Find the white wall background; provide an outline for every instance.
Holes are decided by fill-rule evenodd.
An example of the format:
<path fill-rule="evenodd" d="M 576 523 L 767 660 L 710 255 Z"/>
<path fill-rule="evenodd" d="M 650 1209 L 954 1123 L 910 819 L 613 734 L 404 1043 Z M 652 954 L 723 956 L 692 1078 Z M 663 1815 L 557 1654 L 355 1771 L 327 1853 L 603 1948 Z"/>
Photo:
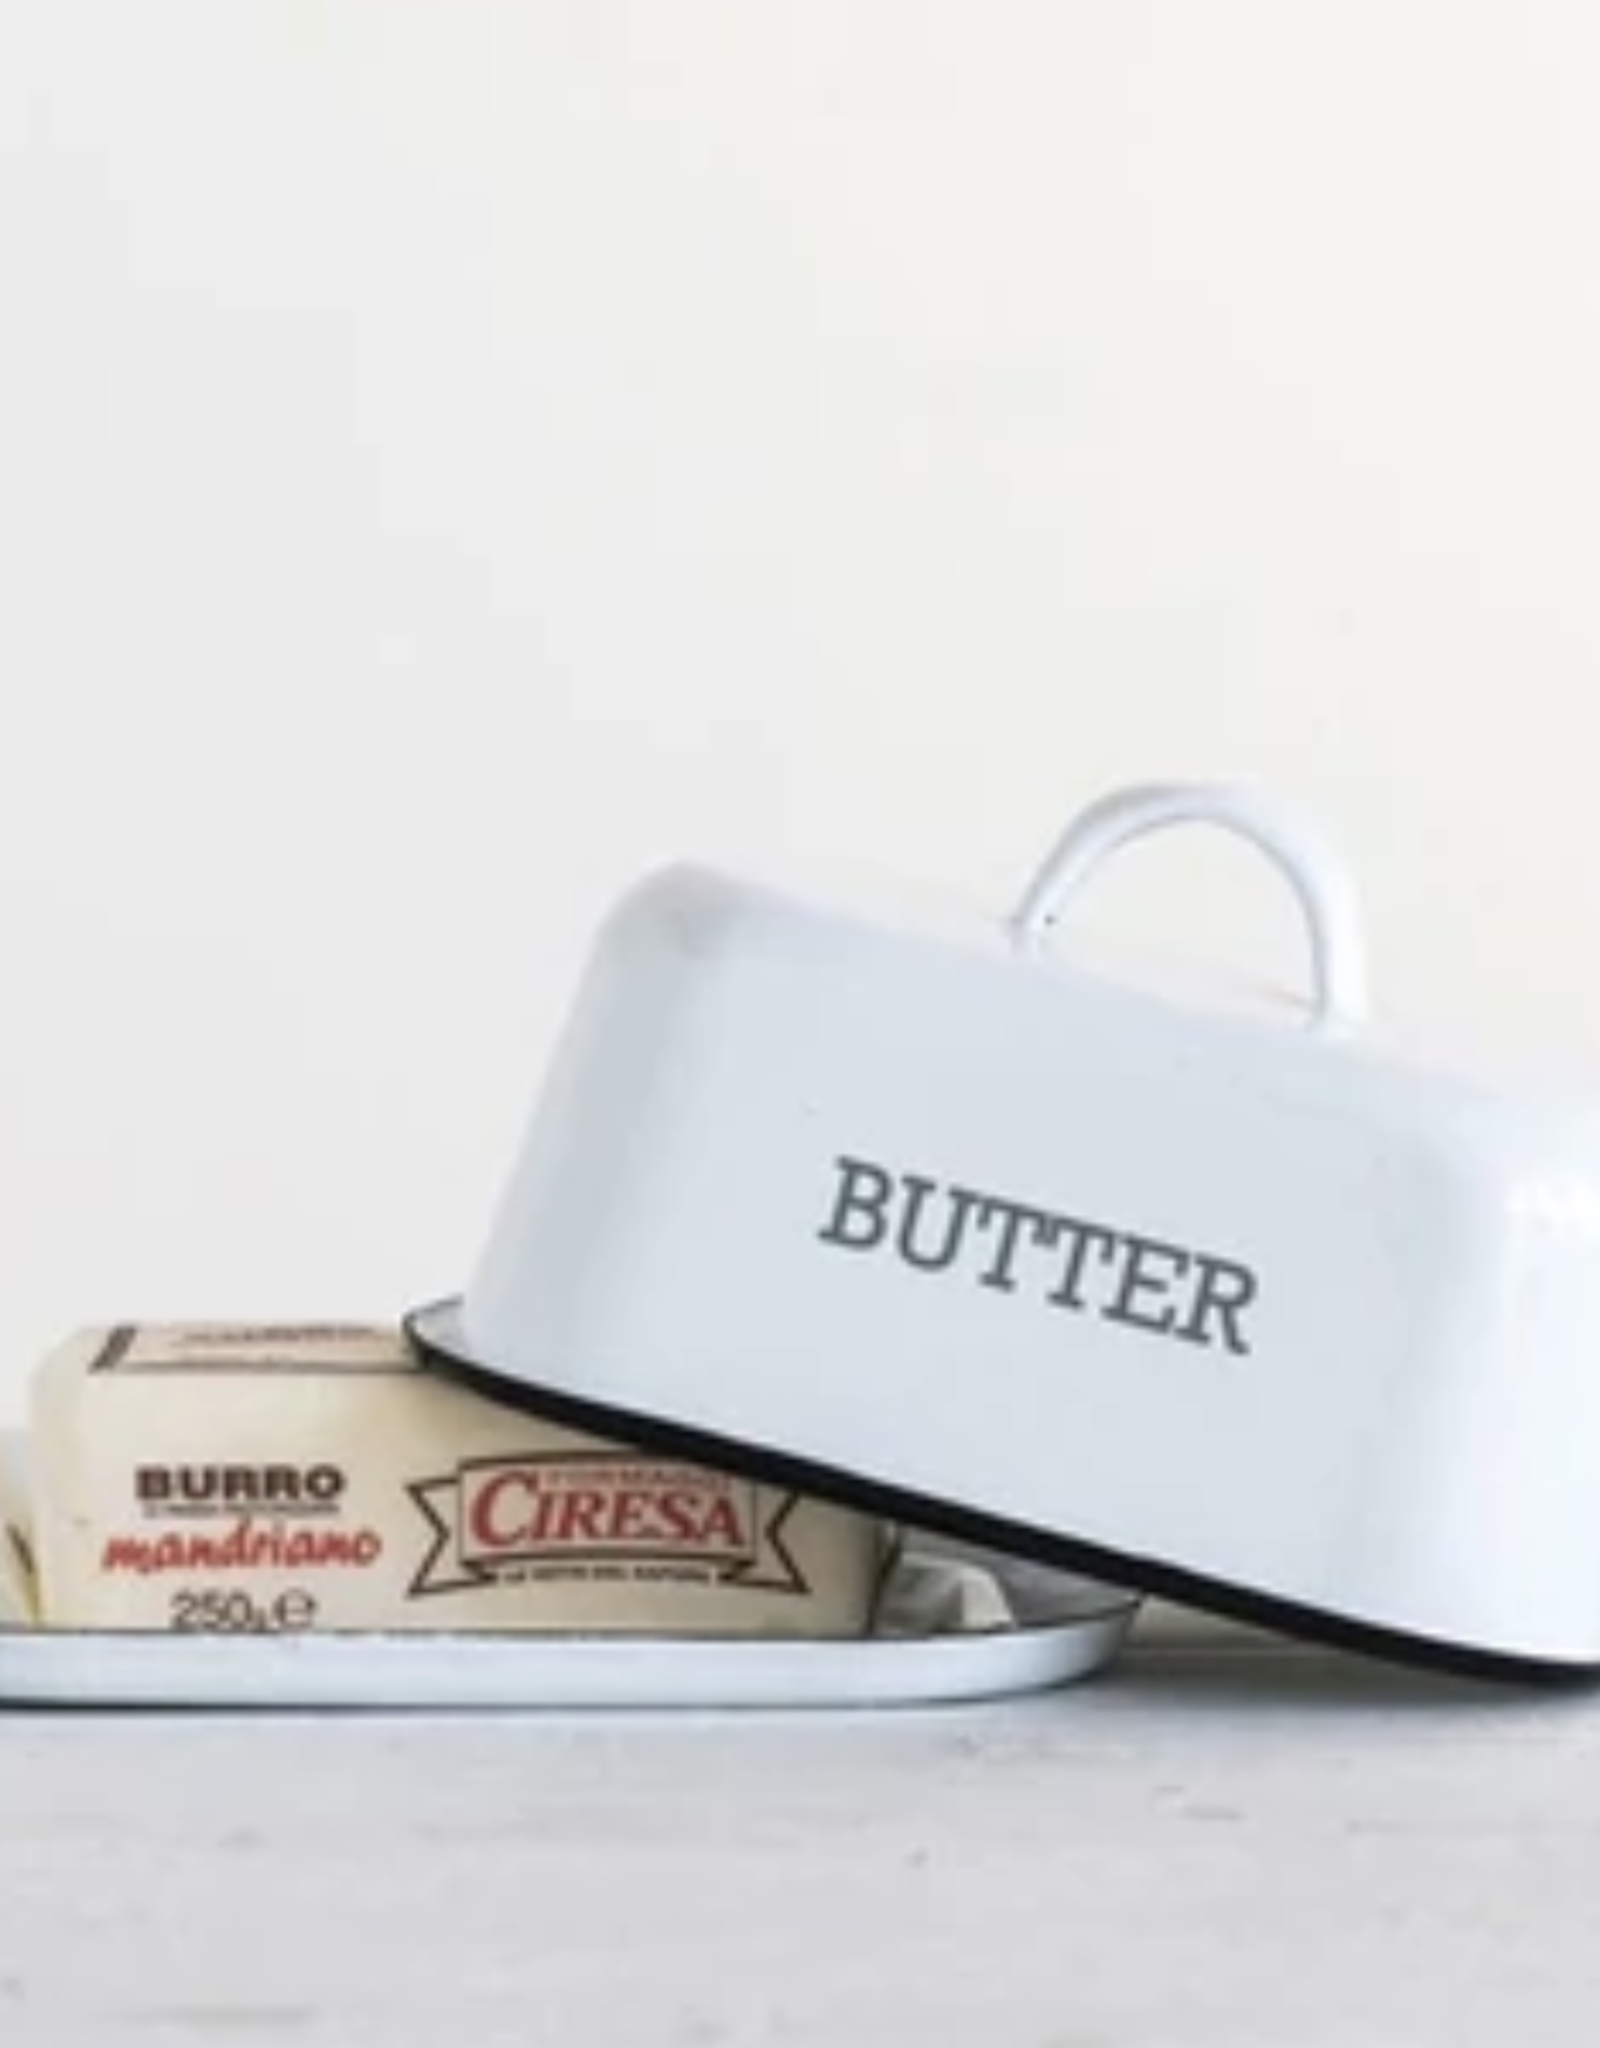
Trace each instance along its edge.
<path fill-rule="evenodd" d="M 1586 5 L 1430 0 L 470 0 L 14 0 L 0 16 L 0 1387 L 10 1401 L 35 1350 L 81 1320 L 155 1313 L 392 1312 L 463 1277 L 595 915 L 640 865 L 684 849 L 781 864 L 832 854 L 1004 903 L 1065 812 L 1114 780 L 1178 772 L 1270 782 L 1343 839 L 1369 893 L 1380 990 L 1391 1012 L 1600 1063 L 1600 24 Z M 1205 841 L 1136 855 L 1100 914 L 1274 971 L 1298 971 L 1294 924 L 1270 877 Z"/>

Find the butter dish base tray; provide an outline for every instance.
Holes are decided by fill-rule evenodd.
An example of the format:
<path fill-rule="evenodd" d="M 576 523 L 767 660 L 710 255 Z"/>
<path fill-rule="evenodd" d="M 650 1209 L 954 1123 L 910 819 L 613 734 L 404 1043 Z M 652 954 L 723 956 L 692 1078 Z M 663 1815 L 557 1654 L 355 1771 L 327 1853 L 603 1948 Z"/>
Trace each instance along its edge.
<path fill-rule="evenodd" d="M 1118 1652 L 1136 1603 L 1126 1596 L 1058 1574 L 1020 1571 L 1004 1593 L 1008 1620 L 988 1613 L 1000 1574 L 920 1549 L 905 1556 L 875 1632 L 860 1638 L 758 1640 L 733 1638 L 372 1634 L 218 1635 L 0 1628 L 0 1707 L 387 1710 L 849 1709 L 954 1704 L 1055 1688 L 1093 1675 Z M 915 1633 L 897 1633 L 896 1606 L 929 1610 Z M 976 1617 L 960 1596 L 976 1585 L 980 1595 Z"/>

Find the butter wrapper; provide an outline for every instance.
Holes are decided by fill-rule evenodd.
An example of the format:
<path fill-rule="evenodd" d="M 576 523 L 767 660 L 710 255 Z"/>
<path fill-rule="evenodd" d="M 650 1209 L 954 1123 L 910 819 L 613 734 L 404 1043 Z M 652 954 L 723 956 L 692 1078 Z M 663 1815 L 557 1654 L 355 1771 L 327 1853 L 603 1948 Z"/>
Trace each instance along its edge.
<path fill-rule="evenodd" d="M 793 1493 L 550 1426 L 427 1373 L 398 1331 L 369 1325 L 173 1325 L 88 1330 L 65 1344 L 42 1365 L 33 1382 L 32 1441 L 39 1610 L 45 1625 L 70 1628 L 244 1633 L 319 1630 L 791 1636 L 858 1635 L 868 1627 L 887 1546 L 879 1523 Z"/>
<path fill-rule="evenodd" d="M 30 1518 L 26 1508 L 24 1485 L 20 1470 L 9 1458 L 11 1446 L 0 1441 L 0 1627 L 31 1626 L 37 1619 L 38 1603 Z"/>

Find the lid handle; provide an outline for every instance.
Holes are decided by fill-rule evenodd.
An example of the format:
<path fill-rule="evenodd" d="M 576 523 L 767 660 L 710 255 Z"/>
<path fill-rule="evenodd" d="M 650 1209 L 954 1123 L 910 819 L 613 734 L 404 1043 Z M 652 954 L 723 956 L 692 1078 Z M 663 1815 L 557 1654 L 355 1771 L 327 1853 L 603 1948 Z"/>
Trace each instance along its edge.
<path fill-rule="evenodd" d="M 1089 807 L 1072 822 L 1037 871 L 1007 924 L 1014 943 L 1028 952 L 1040 951 L 1070 900 L 1107 858 L 1131 841 L 1173 826 L 1205 824 L 1243 837 L 1273 861 L 1295 891 L 1305 915 L 1310 936 L 1317 1026 L 1332 1029 L 1358 1024 L 1367 1014 L 1367 983 L 1364 933 L 1358 898 L 1342 862 L 1314 833 L 1253 790 L 1225 785 L 1149 785 L 1112 793 Z"/>

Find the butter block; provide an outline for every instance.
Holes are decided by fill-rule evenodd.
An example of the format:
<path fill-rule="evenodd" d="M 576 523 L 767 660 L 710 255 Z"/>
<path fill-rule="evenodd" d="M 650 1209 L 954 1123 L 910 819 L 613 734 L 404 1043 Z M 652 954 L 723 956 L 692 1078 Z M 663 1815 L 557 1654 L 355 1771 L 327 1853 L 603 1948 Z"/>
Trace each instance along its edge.
<path fill-rule="evenodd" d="M 3 1455 L 9 1447 L 0 1443 L 0 1627 L 29 1626 L 37 1619 L 37 1598 L 30 1525 L 19 1476 Z"/>
<path fill-rule="evenodd" d="M 47 1626 L 120 1630 L 239 1632 L 466 1630 L 785 1637 L 859 1634 L 869 1625 L 886 1547 L 879 1523 L 798 1495 L 547 1425 L 435 1376 L 420 1366 L 399 1330 L 361 1325 L 194 1324 L 87 1330 L 57 1349 L 36 1372 L 31 1393 L 34 1529 L 41 1617 Z"/>

